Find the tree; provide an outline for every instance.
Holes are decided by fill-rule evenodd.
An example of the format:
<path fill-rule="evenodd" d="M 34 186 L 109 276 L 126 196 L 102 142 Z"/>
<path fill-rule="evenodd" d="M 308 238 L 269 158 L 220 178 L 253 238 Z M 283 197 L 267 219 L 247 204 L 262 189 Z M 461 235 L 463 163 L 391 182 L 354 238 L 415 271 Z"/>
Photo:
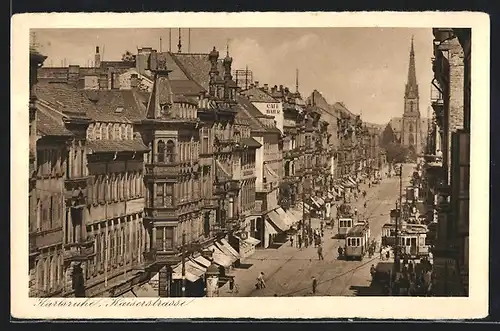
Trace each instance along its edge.
<path fill-rule="evenodd" d="M 127 62 L 135 62 L 136 60 L 136 55 L 132 54 L 131 52 L 127 50 L 123 55 L 122 53 L 122 61 Z"/>
<path fill-rule="evenodd" d="M 381 142 L 381 146 L 383 147 L 387 146 L 392 143 L 395 143 L 397 140 L 397 138 L 394 132 L 390 123 L 388 123 L 382 133 Z"/>
<path fill-rule="evenodd" d="M 387 161 L 391 163 L 405 163 L 410 153 L 410 151 L 408 148 L 397 142 L 392 142 L 387 145 L 384 148 L 386 152 L 387 157 Z"/>

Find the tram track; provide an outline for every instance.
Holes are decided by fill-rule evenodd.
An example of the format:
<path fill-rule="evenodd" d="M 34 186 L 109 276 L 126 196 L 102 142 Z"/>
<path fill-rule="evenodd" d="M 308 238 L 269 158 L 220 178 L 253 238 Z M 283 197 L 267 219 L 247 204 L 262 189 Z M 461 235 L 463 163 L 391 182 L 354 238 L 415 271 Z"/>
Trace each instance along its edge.
<path fill-rule="evenodd" d="M 342 295 L 346 288 L 350 283 L 356 271 L 372 261 L 376 260 L 376 257 L 363 263 L 348 271 L 335 276 L 332 278 L 324 280 L 324 274 L 330 271 L 330 269 L 326 269 L 317 277 L 318 281 L 318 286 L 323 283 L 332 282 L 325 293 L 330 293 L 331 288 L 334 284 L 334 280 L 345 275 L 351 274 L 347 281 L 343 282 L 343 286 L 341 292 L 337 295 Z M 371 208 L 370 207 L 371 211 L 368 215 L 368 217 L 362 217 L 366 220 L 371 219 L 377 212 L 381 206 L 386 206 L 387 203 L 383 200 L 380 201 L 377 201 L 376 205 Z M 310 288 L 309 286 L 298 289 L 302 282 L 299 282 L 295 288 L 291 291 L 285 294 L 284 296 L 291 296 L 307 289 Z M 371 193 L 369 197 L 375 197 L 380 194 L 381 188 Z M 389 188 L 383 188 L 393 190 L 396 185 L 394 184 L 389 186 Z M 327 250 L 328 253 L 325 256 L 333 254 L 333 250 Z M 368 201 L 375 200 L 370 198 L 362 201 Z M 334 260 L 334 262 L 346 262 L 342 261 Z M 340 241 L 338 238 L 336 242 Z"/>

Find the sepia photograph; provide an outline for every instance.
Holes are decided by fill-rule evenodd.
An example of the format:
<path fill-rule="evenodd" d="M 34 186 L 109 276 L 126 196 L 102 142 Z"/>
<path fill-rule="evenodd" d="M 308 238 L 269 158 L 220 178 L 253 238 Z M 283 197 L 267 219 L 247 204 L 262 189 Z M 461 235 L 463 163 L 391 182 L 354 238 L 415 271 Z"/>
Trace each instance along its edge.
<path fill-rule="evenodd" d="M 29 83 L 29 103 L 25 100 L 29 120 L 23 164 L 29 162 L 29 175 L 21 173 L 29 188 L 26 194 L 26 233 L 28 249 L 25 289 L 31 299 L 112 298 L 118 300 L 167 298 L 297 298 L 344 297 L 469 298 L 469 232 L 477 217 L 486 218 L 477 225 L 487 234 L 487 210 L 481 216 L 471 210 L 471 93 L 473 28 L 440 25 L 438 20 L 434 26 L 212 27 L 185 26 L 177 27 L 30 27 L 29 32 L 29 77 L 16 77 Z M 488 165 L 488 151 L 483 149 L 481 159 L 480 169 Z M 479 271 L 487 276 L 488 266 Z M 487 189 L 487 177 L 480 186 Z"/>

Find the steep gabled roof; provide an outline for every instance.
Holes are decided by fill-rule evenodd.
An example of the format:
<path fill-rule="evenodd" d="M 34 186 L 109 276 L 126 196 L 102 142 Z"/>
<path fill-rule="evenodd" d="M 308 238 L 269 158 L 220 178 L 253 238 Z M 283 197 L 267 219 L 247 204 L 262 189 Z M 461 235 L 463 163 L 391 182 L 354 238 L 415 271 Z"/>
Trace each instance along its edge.
<path fill-rule="evenodd" d="M 189 79 L 194 81 L 202 87 L 206 92 L 209 89 L 209 85 L 211 64 L 209 60 L 209 54 L 203 53 L 169 53 L 176 64 L 176 66 L 180 68 L 186 76 Z M 218 65 L 219 75 L 223 76 L 224 70 L 222 63 L 222 59 L 218 59 Z M 170 79 L 174 80 L 177 79 L 173 77 Z"/>
<path fill-rule="evenodd" d="M 35 92 L 38 98 L 46 102 L 53 108 L 62 113 L 68 114 L 68 116 L 77 118 L 82 117 L 82 118 L 86 117 L 86 112 L 95 107 L 95 106 L 86 95 L 83 91 L 70 84 L 60 82 L 55 83 L 43 81 L 35 85 Z"/>
<path fill-rule="evenodd" d="M 275 103 L 279 103 L 279 101 L 261 89 L 256 87 L 255 87 L 244 90 L 240 92 L 240 93 L 245 96 L 252 102 L 262 102 Z"/>
<path fill-rule="evenodd" d="M 36 93 L 38 98 L 45 102 L 52 108 L 71 117 L 87 117 L 96 121 L 113 122 L 132 122 L 144 118 L 145 108 L 145 103 L 148 97 L 148 93 L 140 92 L 133 90 L 88 90 L 78 89 L 70 84 L 64 83 L 57 83 L 43 82 L 36 85 Z"/>
<path fill-rule="evenodd" d="M 246 115 L 249 120 L 251 128 L 254 131 L 272 132 L 281 133 L 279 129 L 274 126 L 273 127 L 265 125 L 259 118 L 270 118 L 274 119 L 274 117 L 269 115 L 265 115 L 260 112 L 246 97 L 242 96 L 237 96 L 237 102 L 238 112 L 242 112 Z"/>
<path fill-rule="evenodd" d="M 138 94 L 136 96 L 136 91 L 132 90 L 90 90 L 85 91 L 89 98 L 94 99 L 95 107 L 90 108 L 87 114 L 91 118 L 98 121 L 129 122 L 133 122 L 145 118 L 145 107 L 142 101 L 142 96 Z"/>
<path fill-rule="evenodd" d="M 62 121 L 62 116 L 52 116 L 47 113 L 51 111 L 47 109 L 43 109 L 43 105 L 38 105 L 37 108 L 38 109 L 37 116 L 37 130 L 39 135 L 46 136 L 72 136 L 72 133 L 67 129 Z"/>

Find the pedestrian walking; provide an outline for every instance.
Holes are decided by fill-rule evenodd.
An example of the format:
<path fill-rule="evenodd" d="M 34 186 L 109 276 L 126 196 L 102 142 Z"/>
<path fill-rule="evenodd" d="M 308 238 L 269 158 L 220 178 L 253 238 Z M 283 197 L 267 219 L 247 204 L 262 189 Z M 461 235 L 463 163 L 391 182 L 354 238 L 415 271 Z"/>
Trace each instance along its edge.
<path fill-rule="evenodd" d="M 305 248 L 308 248 L 309 244 L 309 239 L 307 235 L 306 235 L 304 239 L 304 244 Z"/>
<path fill-rule="evenodd" d="M 313 294 L 316 294 L 317 284 L 317 280 L 313 275 L 312 280 L 312 290 Z"/>
<path fill-rule="evenodd" d="M 294 247 L 294 239 L 292 235 L 290 238 L 290 246 L 293 247 Z"/>
<path fill-rule="evenodd" d="M 318 246 L 317 253 L 318 251 L 318 256 L 319 260 L 324 260 L 324 258 L 322 253 L 323 251 L 322 246 L 320 243 Z"/>
<path fill-rule="evenodd" d="M 257 278 L 257 283 L 256 285 L 257 289 L 262 289 L 266 287 L 266 286 L 264 278 L 264 274 L 262 271 Z"/>
<path fill-rule="evenodd" d="M 383 248 L 381 244 L 379 251 L 379 259 L 382 260 L 383 260 Z"/>
<path fill-rule="evenodd" d="M 302 246 L 302 237 L 299 233 L 298 238 L 298 240 L 299 250 Z"/>
<path fill-rule="evenodd" d="M 390 253 L 389 249 L 386 253 L 386 259 L 388 260 L 390 257 Z"/>

